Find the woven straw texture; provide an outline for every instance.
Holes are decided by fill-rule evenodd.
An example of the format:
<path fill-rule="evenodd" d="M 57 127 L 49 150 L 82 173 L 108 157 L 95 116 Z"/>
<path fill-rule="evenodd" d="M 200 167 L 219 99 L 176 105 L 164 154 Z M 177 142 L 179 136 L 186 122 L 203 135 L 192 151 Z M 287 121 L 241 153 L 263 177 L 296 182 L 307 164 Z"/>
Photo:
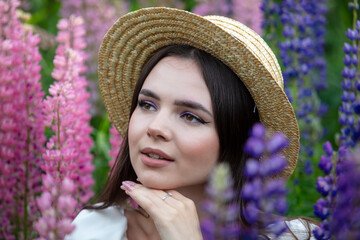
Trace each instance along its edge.
<path fill-rule="evenodd" d="M 292 108 L 283 90 L 283 81 L 281 71 L 275 56 L 264 40 L 253 31 L 242 24 L 229 18 L 214 16 L 203 17 L 181 10 L 166 8 L 146 8 L 125 15 L 117 20 L 104 37 L 99 53 L 99 80 L 102 97 L 110 118 L 119 133 L 123 136 L 127 129 L 132 94 L 137 80 L 143 66 L 153 53 L 164 46 L 175 44 L 190 45 L 205 51 L 218 58 L 235 72 L 245 84 L 252 96 L 259 112 L 261 122 L 272 132 L 282 131 L 290 140 L 290 145 L 284 152 L 289 161 L 288 167 L 278 177 L 289 177 L 295 168 L 299 150 L 299 132 L 297 122 Z"/>

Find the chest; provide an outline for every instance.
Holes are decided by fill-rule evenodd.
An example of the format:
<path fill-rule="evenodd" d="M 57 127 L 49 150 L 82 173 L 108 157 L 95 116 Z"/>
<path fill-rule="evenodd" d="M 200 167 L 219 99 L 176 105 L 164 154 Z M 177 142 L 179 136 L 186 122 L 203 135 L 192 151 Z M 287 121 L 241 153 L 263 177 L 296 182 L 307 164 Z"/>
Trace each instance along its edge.
<path fill-rule="evenodd" d="M 125 210 L 125 215 L 127 219 L 127 228 L 126 235 L 128 239 L 129 240 L 161 240 L 160 236 L 156 228 L 154 223 L 150 217 L 146 217 L 141 214 L 138 212 Z"/>

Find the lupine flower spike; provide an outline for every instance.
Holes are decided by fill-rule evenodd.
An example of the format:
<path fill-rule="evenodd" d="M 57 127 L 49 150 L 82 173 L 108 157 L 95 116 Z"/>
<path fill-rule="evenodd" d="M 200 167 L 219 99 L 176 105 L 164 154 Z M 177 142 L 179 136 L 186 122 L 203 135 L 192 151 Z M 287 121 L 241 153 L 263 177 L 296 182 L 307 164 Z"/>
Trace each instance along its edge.
<path fill-rule="evenodd" d="M 109 154 L 111 158 L 111 160 L 109 163 L 110 168 L 114 167 L 113 166 L 118 153 L 119 153 L 123 139 L 117 131 L 115 127 L 112 126 L 110 129 L 110 133 L 111 135 L 110 139 L 111 149 L 109 150 Z"/>
<path fill-rule="evenodd" d="M 70 19 L 61 19 L 58 24 L 59 31 L 57 40 L 60 44 L 56 52 L 54 63 L 55 67 L 52 75 L 56 80 L 49 90 L 50 95 L 44 101 L 45 106 L 43 110 L 46 117 L 46 125 L 52 129 L 54 134 L 49 140 L 46 145 L 46 150 L 43 156 L 44 162 L 42 169 L 47 173 L 43 177 L 44 184 L 48 181 L 54 183 L 44 187 L 44 191 L 38 202 L 42 217 L 37 223 L 37 227 L 40 234 L 44 239 L 59 239 L 74 229 L 69 224 L 76 213 L 75 209 L 80 210 L 93 194 L 91 187 L 94 182 L 91 175 L 93 169 L 90 151 L 92 144 L 92 140 L 90 136 L 92 129 L 89 125 L 90 116 L 87 111 L 90 107 L 87 101 L 90 95 L 86 92 L 86 79 L 79 75 L 85 71 L 84 63 L 85 55 L 82 50 L 86 45 L 83 39 L 84 34 L 83 21 L 81 17 L 70 17 Z M 75 191 L 67 191 L 58 192 L 63 184 L 68 184 L 70 181 L 75 187 Z M 66 199 L 68 210 L 63 213 L 59 213 L 62 204 L 66 204 L 59 199 Z M 55 188 L 49 187 L 55 184 Z M 53 213 L 49 217 L 49 211 Z M 48 204 L 43 207 L 42 204 Z"/>
<path fill-rule="evenodd" d="M 61 0 L 61 17 L 68 18 L 71 16 L 78 16 L 85 20 L 82 29 L 85 33 L 84 40 L 86 43 L 86 60 L 85 64 L 87 67 L 87 71 L 83 73 L 86 76 L 88 85 L 88 89 L 90 89 L 90 100 L 92 107 L 89 111 L 92 115 L 97 114 L 103 114 L 103 106 L 99 104 L 99 91 L 97 85 L 97 76 L 98 50 L 107 29 L 115 22 L 117 18 L 129 11 L 127 4 L 123 1 L 111 1 L 77 0 Z"/>
<path fill-rule="evenodd" d="M 288 146 L 288 140 L 282 133 L 275 133 L 271 137 L 262 124 L 256 124 L 251 131 L 250 136 L 245 145 L 245 151 L 251 158 L 247 160 L 244 172 L 247 180 L 244 185 L 240 196 L 235 196 L 233 188 L 233 183 L 229 166 L 224 163 L 218 165 L 211 177 L 206 190 L 210 200 L 205 202 L 204 209 L 208 216 L 201 223 L 201 227 L 204 239 L 238 239 L 257 240 L 262 234 L 275 237 L 281 235 L 286 229 L 285 223 L 281 217 L 276 217 L 275 213 L 282 215 L 286 213 L 287 209 L 285 181 L 276 177 L 287 165 L 286 159 L 281 155 L 281 151 Z M 242 198 L 245 204 L 245 209 L 240 209 L 239 203 L 236 199 Z M 248 227 L 238 225 L 240 218 L 245 218 Z"/>
<path fill-rule="evenodd" d="M 197 0 L 198 3 L 192 11 L 197 14 L 202 15 L 217 15 L 229 17 L 234 19 L 240 22 L 249 27 L 259 34 L 263 33 L 261 27 L 263 19 L 263 13 L 260 8 L 261 4 L 261 0 L 236 0 L 232 1 L 222 0 Z"/>
<path fill-rule="evenodd" d="M 235 198 L 235 194 L 233 190 L 233 182 L 230 169 L 228 165 L 224 163 L 219 163 L 211 175 L 206 191 L 210 199 L 203 204 L 204 209 L 207 214 L 206 218 L 202 220 L 201 225 L 202 234 L 205 240 L 216 240 L 235 239 L 239 234 L 240 229 L 238 224 L 239 208 L 238 204 L 234 202 Z"/>
<path fill-rule="evenodd" d="M 71 196 L 76 192 L 76 186 L 73 181 L 66 177 L 59 182 L 55 179 L 49 174 L 43 176 L 43 191 L 41 197 L 37 198 L 37 203 L 40 208 L 41 214 L 42 212 L 42 217 L 35 223 L 35 227 L 41 237 L 37 240 L 60 239 L 64 239 L 65 235 L 70 233 L 76 228 L 72 223 L 72 218 L 71 216 L 75 210 L 77 203 L 75 199 Z"/>
<path fill-rule="evenodd" d="M 323 146 L 324 151 L 326 155 L 321 156 L 318 166 L 324 173 L 326 177 L 318 177 L 316 184 L 316 188 L 318 192 L 322 195 L 322 198 L 318 199 L 316 204 L 314 204 L 314 213 L 321 221 L 320 226 L 313 231 L 314 235 L 318 240 L 323 239 L 330 239 L 331 233 L 329 229 L 329 221 L 331 212 L 334 205 L 337 192 L 334 173 L 333 175 L 334 165 L 337 157 L 332 148 L 330 142 L 326 142 Z"/>
<path fill-rule="evenodd" d="M 305 164 L 305 173 L 309 174 L 313 173 L 311 159 L 314 154 L 313 146 L 321 139 L 325 132 L 320 123 L 320 117 L 326 113 L 326 106 L 320 102 L 317 91 L 326 88 L 326 66 L 324 58 L 324 39 L 326 22 L 325 15 L 327 11 L 324 0 L 318 1 L 305 0 L 301 1 L 286 0 L 281 3 L 278 11 L 280 15 L 280 20 L 283 25 L 282 35 L 284 40 L 279 43 L 281 64 L 285 67 L 283 73 L 285 90 L 294 107 L 299 124 L 301 135 L 301 145 L 300 158 Z M 266 1 L 265 6 L 270 7 L 275 4 L 271 1 Z M 276 12 L 270 9 L 266 12 Z M 275 32 L 277 28 L 271 28 Z"/>
<path fill-rule="evenodd" d="M 250 229 L 243 229 L 242 235 L 244 239 L 257 239 L 262 234 L 278 236 L 282 234 L 286 229 L 285 223 L 280 216 L 287 212 L 287 208 L 285 180 L 276 177 L 287 165 L 287 160 L 282 156 L 281 151 L 288 146 L 288 139 L 281 133 L 276 133 L 270 136 L 266 131 L 265 127 L 259 123 L 254 126 L 251 131 L 250 136 L 245 145 L 244 151 L 252 157 L 247 160 L 244 173 L 247 179 L 243 187 L 241 196 L 245 202 L 244 216 L 246 220 L 250 225 Z M 262 228 L 266 229 L 265 232 L 261 231 Z"/>
<path fill-rule="evenodd" d="M 339 239 L 359 239 L 360 235 L 360 185 L 358 179 L 360 172 L 360 145 L 353 149 L 342 146 L 337 153 L 333 153 L 331 145 L 328 142 L 324 144 L 324 148 L 326 155 L 322 157 L 319 163 L 319 168 L 325 173 L 325 177 L 318 177 L 317 189 L 323 197 L 318 200 L 314 207 L 314 214 L 321 219 L 320 226 L 313 231 L 314 235 L 318 240 Z"/>
<path fill-rule="evenodd" d="M 345 43 L 343 49 L 345 54 L 344 61 L 345 66 L 342 72 L 342 76 L 344 79 L 341 85 L 343 89 L 342 104 L 339 108 L 339 121 L 342 126 L 340 137 L 340 145 L 354 147 L 360 139 L 360 121 L 359 117 L 360 113 L 360 99 L 359 101 L 360 81 L 358 68 L 360 59 L 358 48 L 359 44 L 360 20 L 357 19 L 357 12 L 359 8 L 356 0 L 355 3 L 350 3 L 349 7 L 353 12 L 353 28 L 349 28 L 345 34 L 350 41 Z"/>
<path fill-rule="evenodd" d="M 41 162 L 42 147 L 45 142 L 43 116 L 41 110 L 43 105 L 41 101 L 44 94 L 41 89 L 40 78 L 40 55 L 38 49 L 39 40 L 38 36 L 24 30 L 16 13 L 19 2 L 14 0 L 8 1 L 0 0 L 0 210 L 0 239 L 28 239 L 33 233 L 32 223 L 37 219 L 37 209 L 34 197 L 40 193 L 41 171 L 39 167 Z"/>

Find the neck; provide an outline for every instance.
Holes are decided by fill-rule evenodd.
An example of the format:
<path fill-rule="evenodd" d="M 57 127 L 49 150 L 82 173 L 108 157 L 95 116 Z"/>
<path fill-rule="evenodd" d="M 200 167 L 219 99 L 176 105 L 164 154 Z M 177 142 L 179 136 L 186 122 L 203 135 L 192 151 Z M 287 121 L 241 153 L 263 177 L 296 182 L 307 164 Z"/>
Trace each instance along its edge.
<path fill-rule="evenodd" d="M 197 211 L 199 219 L 201 219 L 203 215 L 202 207 L 202 203 L 206 200 L 207 196 L 205 192 L 205 187 L 206 183 L 202 183 L 204 184 L 200 184 L 191 186 L 183 187 L 176 189 L 177 191 L 186 197 L 192 200 L 195 204 Z"/>

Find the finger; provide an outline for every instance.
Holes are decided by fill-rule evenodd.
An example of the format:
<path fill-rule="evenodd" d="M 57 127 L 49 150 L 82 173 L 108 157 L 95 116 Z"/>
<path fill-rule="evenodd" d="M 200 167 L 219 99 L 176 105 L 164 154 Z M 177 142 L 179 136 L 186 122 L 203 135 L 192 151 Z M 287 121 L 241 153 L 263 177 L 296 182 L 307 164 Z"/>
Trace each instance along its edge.
<path fill-rule="evenodd" d="M 161 190 L 151 189 L 147 188 L 143 185 L 129 182 L 124 182 L 122 186 L 121 187 L 126 193 L 128 195 L 136 202 L 146 211 L 147 211 L 150 216 L 158 214 L 160 214 L 165 211 L 169 211 L 170 206 L 163 201 L 165 200 L 162 200 L 162 196 L 166 195 L 167 193 Z"/>
<path fill-rule="evenodd" d="M 186 197 L 177 191 L 175 190 L 169 190 L 168 192 L 172 194 L 172 199 L 168 199 L 170 200 L 169 203 L 170 204 L 175 207 L 179 209 L 184 209 L 182 210 L 186 211 L 191 209 L 193 214 L 197 214 L 195 203 L 190 199 Z"/>

